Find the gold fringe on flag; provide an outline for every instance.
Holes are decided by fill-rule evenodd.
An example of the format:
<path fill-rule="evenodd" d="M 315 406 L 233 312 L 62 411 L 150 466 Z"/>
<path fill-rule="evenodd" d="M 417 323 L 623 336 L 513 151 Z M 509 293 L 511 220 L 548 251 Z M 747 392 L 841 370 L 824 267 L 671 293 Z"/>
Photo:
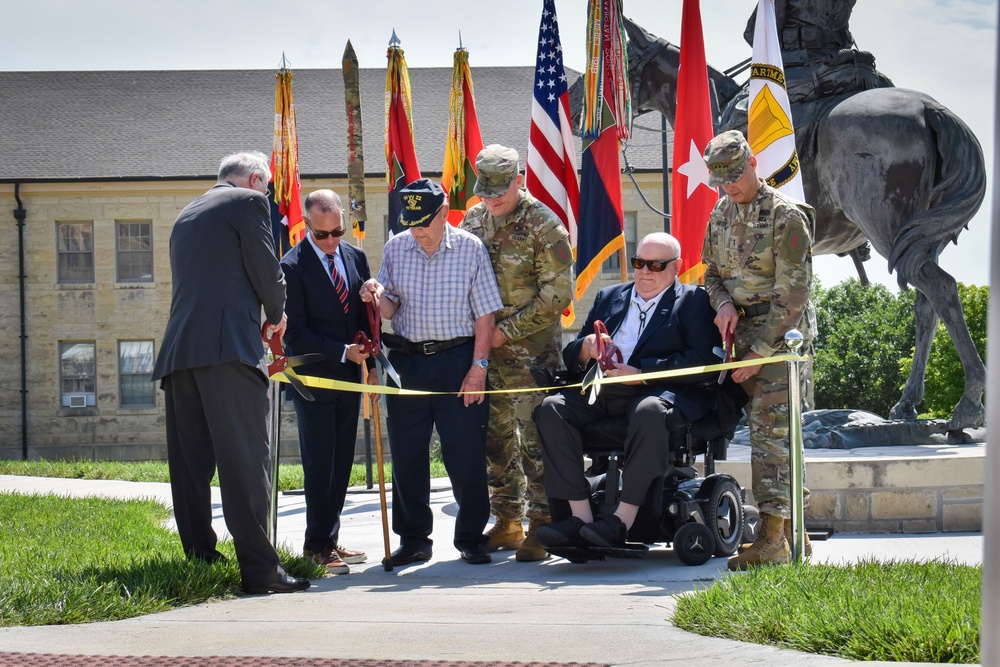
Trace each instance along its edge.
<path fill-rule="evenodd" d="M 631 91 L 628 82 L 628 63 L 626 47 L 626 37 L 622 15 L 622 0 L 589 0 L 587 31 L 587 63 L 584 74 L 584 103 L 581 121 L 581 132 L 584 139 L 595 139 L 604 128 L 603 115 L 605 103 L 609 105 L 620 139 L 626 139 L 630 136 L 631 118 Z"/>
<path fill-rule="evenodd" d="M 389 137 L 389 125 L 388 120 L 393 102 L 393 95 L 398 94 L 406 119 L 409 135 L 413 137 L 410 81 L 403 50 L 397 46 L 390 46 L 387 52 L 388 62 L 387 69 L 385 99 L 385 116 L 387 120 L 385 136 L 385 150 L 387 163 L 391 163 L 392 157 L 392 144 Z M 387 169 L 387 180 L 390 191 L 393 186 L 392 175 Z"/>
<path fill-rule="evenodd" d="M 273 144 L 274 170 L 273 177 L 275 201 L 287 201 L 291 198 L 296 177 L 297 163 L 297 142 L 295 116 L 292 89 L 292 72 L 282 68 L 276 74 L 275 118 Z"/>
<path fill-rule="evenodd" d="M 445 173 L 450 172 L 452 179 L 451 190 L 460 190 L 464 189 L 466 178 L 465 170 L 466 130 L 466 116 L 463 84 L 467 82 L 471 92 L 472 84 L 468 61 L 468 51 L 460 48 L 455 51 L 453 62 L 453 71 L 449 107 L 449 121 L 445 157 Z"/>

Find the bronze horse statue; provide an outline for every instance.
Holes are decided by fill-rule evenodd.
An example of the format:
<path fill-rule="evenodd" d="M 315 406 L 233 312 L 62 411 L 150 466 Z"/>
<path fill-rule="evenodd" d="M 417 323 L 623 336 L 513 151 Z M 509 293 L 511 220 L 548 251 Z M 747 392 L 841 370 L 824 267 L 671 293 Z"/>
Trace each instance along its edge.
<path fill-rule="evenodd" d="M 983 202 L 986 187 L 984 158 L 978 141 L 964 122 L 929 96 L 916 91 L 887 87 L 792 105 L 805 197 L 817 212 L 814 254 L 847 253 L 868 241 L 887 261 L 901 288 L 915 287 L 915 349 L 912 369 L 900 399 L 890 412 L 891 419 L 917 419 L 916 406 L 923 400 L 926 365 L 939 318 L 944 323 L 963 365 L 966 386 L 947 429 L 953 442 L 965 439 L 961 429 L 980 427 L 984 422 L 985 368 L 968 331 L 954 278 L 938 266 L 938 256 L 949 241 L 954 242 Z M 634 111 L 657 110 L 675 124 L 679 47 L 650 34 L 626 18 Z M 709 78 L 719 100 L 734 100 L 742 87 L 731 78 L 709 66 Z M 746 129 L 746 113 L 733 112 L 733 103 L 725 116 L 716 117 L 716 129 Z"/>

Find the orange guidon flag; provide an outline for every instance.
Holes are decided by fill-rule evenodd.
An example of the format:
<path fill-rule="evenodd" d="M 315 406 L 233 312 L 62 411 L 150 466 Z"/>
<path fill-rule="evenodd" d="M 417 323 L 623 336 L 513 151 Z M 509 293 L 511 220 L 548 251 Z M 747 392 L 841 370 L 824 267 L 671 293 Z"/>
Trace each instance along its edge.
<path fill-rule="evenodd" d="M 449 199 L 449 222 L 457 226 L 463 219 L 467 210 L 481 200 L 472 193 L 476 181 L 475 160 L 483 146 L 475 105 L 471 73 L 468 62 L 468 53 L 465 48 L 455 50 L 449 110 L 448 133 L 441 184 Z"/>
<path fill-rule="evenodd" d="M 287 247 L 282 238 L 276 248 L 279 256 L 303 239 L 306 232 L 301 197 L 301 187 L 297 162 L 297 138 L 292 90 L 292 73 L 283 68 L 276 74 L 275 115 L 273 145 L 271 160 L 271 168 L 273 183 L 273 198 L 281 217 L 281 223 L 287 231 Z"/>

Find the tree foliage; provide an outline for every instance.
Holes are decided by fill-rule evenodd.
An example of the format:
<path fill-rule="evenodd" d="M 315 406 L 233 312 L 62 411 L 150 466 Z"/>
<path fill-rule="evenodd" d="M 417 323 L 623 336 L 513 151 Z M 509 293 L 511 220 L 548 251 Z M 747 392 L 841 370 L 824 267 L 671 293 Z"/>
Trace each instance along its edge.
<path fill-rule="evenodd" d="M 816 358 L 814 364 L 815 404 L 818 409 L 831 408 L 861 409 L 885 416 L 899 398 L 909 369 L 901 362 L 912 358 L 914 343 L 913 291 L 896 294 L 880 283 L 864 288 L 857 279 L 849 279 L 827 290 L 817 286 L 812 292 L 817 314 L 818 335 L 814 345 Z"/>
<path fill-rule="evenodd" d="M 817 408 L 841 408 L 866 410 L 886 417 L 899 398 L 912 365 L 915 338 L 913 305 L 916 292 L 910 290 L 894 294 L 880 283 L 863 288 L 857 279 L 849 279 L 827 290 L 816 282 L 812 295 L 817 314 L 818 336 L 814 344 L 815 404 Z M 922 418 L 949 418 L 963 391 L 964 371 L 946 329 L 939 324 L 931 352 L 926 374 L 924 402 L 920 408 Z M 986 327 L 988 316 L 989 287 L 967 286 L 959 283 L 958 290 L 970 332 L 980 355 L 985 359 Z"/>

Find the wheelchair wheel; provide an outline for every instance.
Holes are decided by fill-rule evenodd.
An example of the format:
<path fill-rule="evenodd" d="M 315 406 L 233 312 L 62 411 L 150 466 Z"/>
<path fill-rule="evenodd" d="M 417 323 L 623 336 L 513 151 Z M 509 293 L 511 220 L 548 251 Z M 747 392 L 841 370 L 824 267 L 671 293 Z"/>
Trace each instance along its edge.
<path fill-rule="evenodd" d="M 744 519 L 742 533 L 742 543 L 753 543 L 756 539 L 760 529 L 761 521 L 759 510 L 755 507 L 751 505 L 743 505 Z"/>
<path fill-rule="evenodd" d="M 711 558 L 715 549 L 714 540 L 711 530 L 703 524 L 691 521 L 684 524 L 675 533 L 673 541 L 673 549 L 678 558 L 687 565 L 703 565 Z"/>
<path fill-rule="evenodd" d="M 740 490 L 737 484 L 731 478 L 723 477 L 716 481 L 705 509 L 705 524 L 712 533 L 715 541 L 714 556 L 729 556 L 735 553 L 743 540 L 744 520 L 744 514 Z"/>

